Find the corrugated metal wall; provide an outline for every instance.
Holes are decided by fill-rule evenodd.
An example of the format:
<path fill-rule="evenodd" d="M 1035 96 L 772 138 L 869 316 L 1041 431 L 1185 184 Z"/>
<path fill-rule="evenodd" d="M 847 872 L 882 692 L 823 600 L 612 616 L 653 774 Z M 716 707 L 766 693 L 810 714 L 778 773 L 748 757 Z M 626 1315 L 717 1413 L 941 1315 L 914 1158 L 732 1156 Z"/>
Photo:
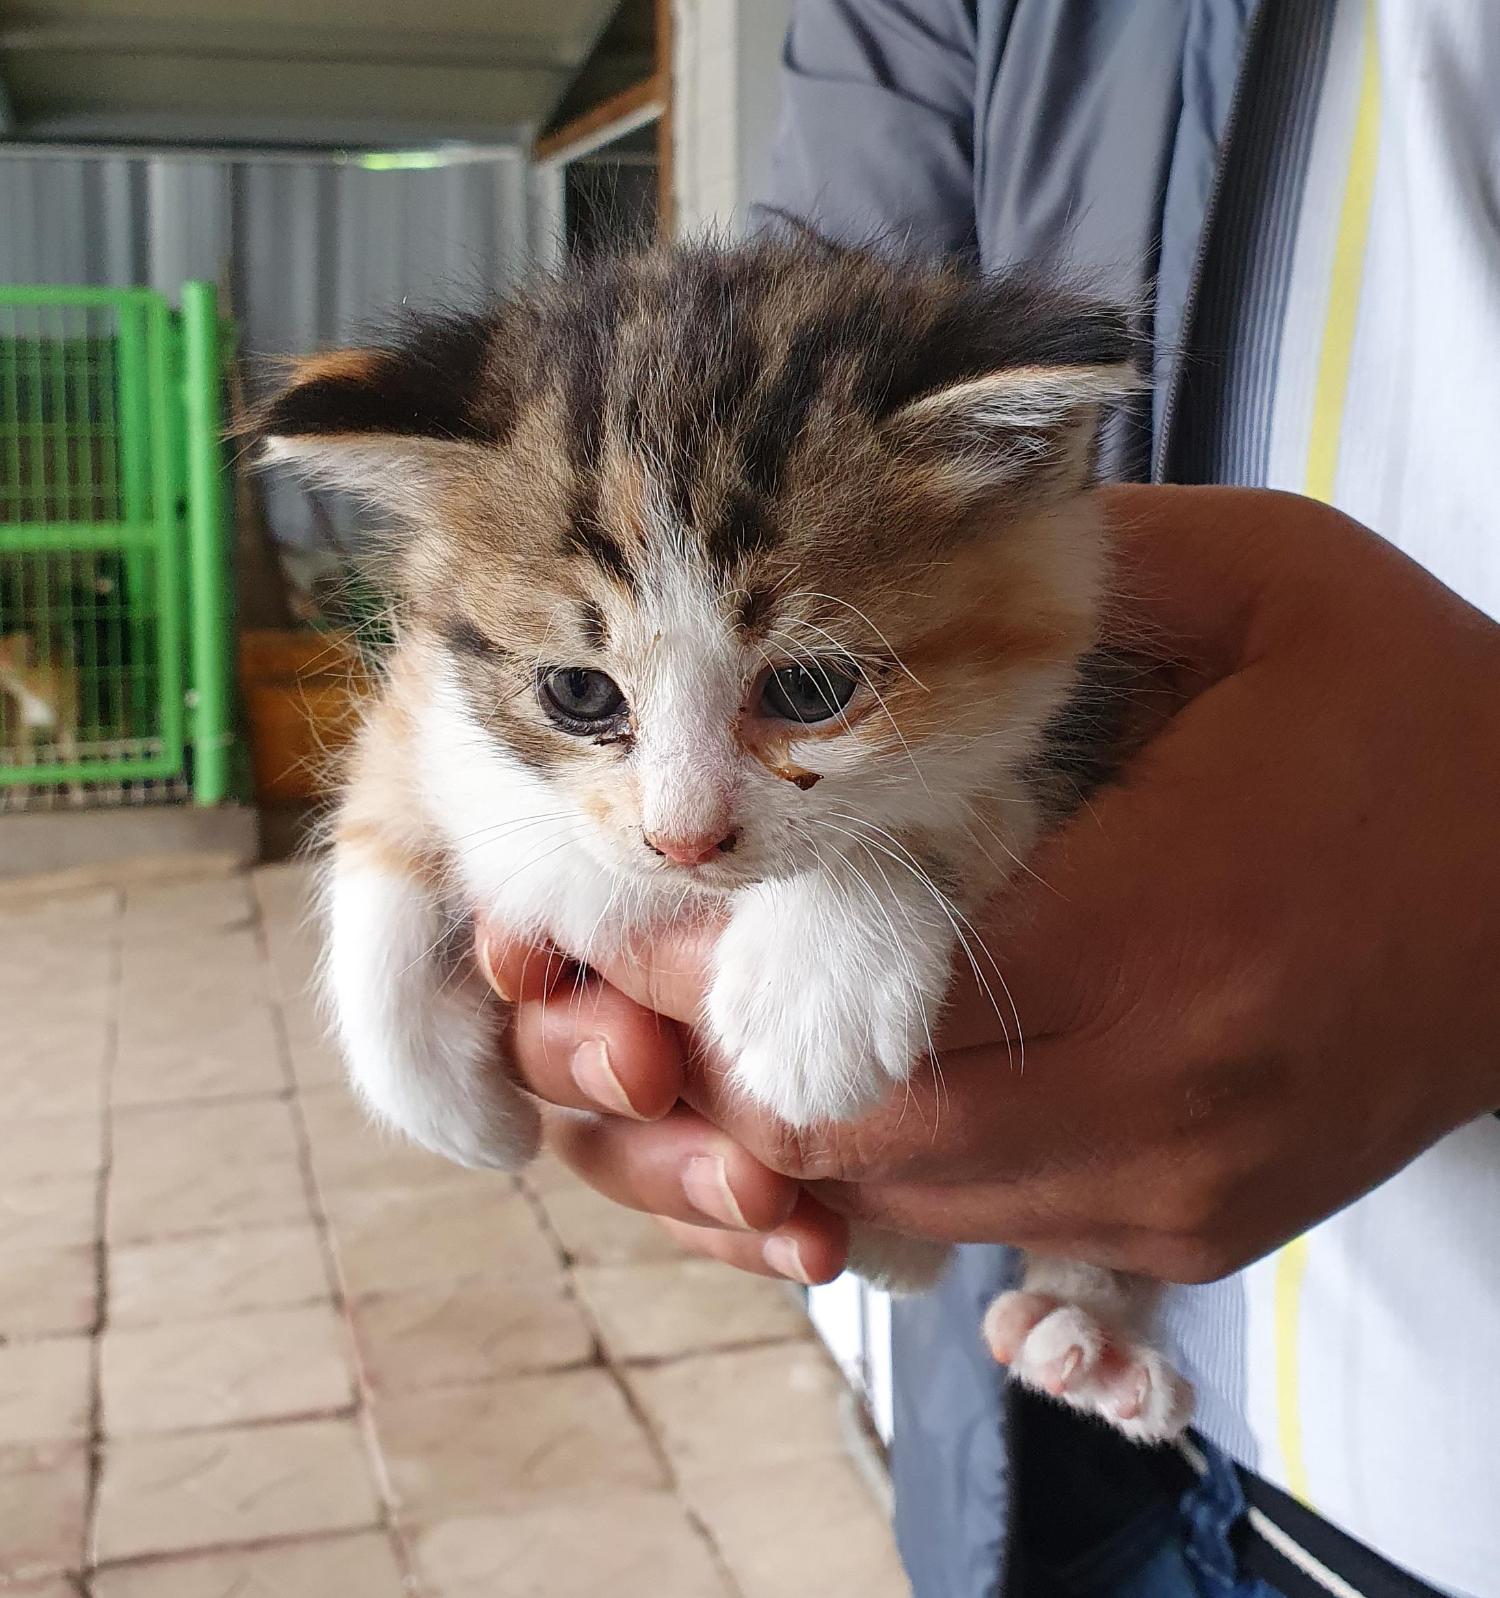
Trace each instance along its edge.
<path fill-rule="evenodd" d="M 467 303 L 504 289 L 533 259 L 550 255 L 558 219 L 549 182 L 532 174 L 518 151 L 456 156 L 450 163 L 411 170 L 371 170 L 355 161 L 296 157 L 226 158 L 192 154 L 0 154 L 0 282 L 145 285 L 173 297 L 187 278 L 208 278 L 226 291 L 253 377 L 254 362 L 347 339 L 394 304 Z M 302 492 L 268 478 L 265 499 L 272 526 L 281 541 L 306 546 L 329 521 Z M 347 512 L 335 510 L 333 523 L 347 525 Z"/>

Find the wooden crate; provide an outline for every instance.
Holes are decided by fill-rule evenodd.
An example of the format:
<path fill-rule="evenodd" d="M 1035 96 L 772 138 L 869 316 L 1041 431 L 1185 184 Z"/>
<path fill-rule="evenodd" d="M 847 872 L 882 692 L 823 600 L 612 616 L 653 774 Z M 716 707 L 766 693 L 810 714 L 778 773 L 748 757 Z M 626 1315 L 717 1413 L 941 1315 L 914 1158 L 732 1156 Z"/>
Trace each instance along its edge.
<path fill-rule="evenodd" d="M 327 795 L 336 756 L 358 725 L 360 701 L 371 684 L 347 635 L 309 630 L 283 631 L 252 630 L 241 635 L 239 654 L 242 694 L 247 716 L 253 779 L 258 802 L 270 805 L 319 800 Z"/>

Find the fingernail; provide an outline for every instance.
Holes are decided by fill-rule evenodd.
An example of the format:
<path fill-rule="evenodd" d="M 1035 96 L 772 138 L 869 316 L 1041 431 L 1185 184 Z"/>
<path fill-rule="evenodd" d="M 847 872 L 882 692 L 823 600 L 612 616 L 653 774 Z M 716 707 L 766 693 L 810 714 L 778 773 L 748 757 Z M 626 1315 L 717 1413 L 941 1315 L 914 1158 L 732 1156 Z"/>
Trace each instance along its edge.
<path fill-rule="evenodd" d="M 750 1229 L 728 1181 L 724 1158 L 717 1156 L 698 1156 L 688 1160 L 683 1170 L 682 1183 L 689 1203 L 701 1214 L 726 1226 L 742 1230 Z"/>
<path fill-rule="evenodd" d="M 486 936 L 482 943 L 480 962 L 483 973 L 488 983 L 499 998 L 507 1004 L 515 1004 L 517 997 L 501 974 L 501 967 L 496 955 L 495 941 Z"/>
<path fill-rule="evenodd" d="M 793 1237 L 781 1234 L 774 1234 L 766 1240 L 763 1249 L 763 1258 L 768 1266 L 782 1276 L 808 1286 L 812 1285 L 811 1279 L 802 1262 L 799 1245 Z"/>
<path fill-rule="evenodd" d="M 594 1103 L 607 1111 L 639 1120 L 645 1119 L 631 1103 L 612 1067 L 607 1046 L 603 1039 L 591 1039 L 579 1044 L 572 1057 L 571 1068 L 574 1081 L 582 1093 Z"/>

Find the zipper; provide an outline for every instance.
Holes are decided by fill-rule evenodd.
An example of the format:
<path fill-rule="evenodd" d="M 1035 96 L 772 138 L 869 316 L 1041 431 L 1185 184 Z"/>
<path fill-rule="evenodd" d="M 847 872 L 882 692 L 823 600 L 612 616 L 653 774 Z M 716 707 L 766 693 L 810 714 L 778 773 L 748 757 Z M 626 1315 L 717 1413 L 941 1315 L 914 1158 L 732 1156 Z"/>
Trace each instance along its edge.
<path fill-rule="evenodd" d="M 1195 318 L 1215 223 L 1250 76 L 1255 50 L 1271 0 L 1260 0 L 1247 25 L 1243 48 L 1232 93 L 1213 183 L 1208 198 L 1184 303 L 1181 335 L 1168 383 L 1151 471 L 1152 483 L 1164 482 L 1172 426 L 1185 377 L 1187 358 L 1187 343 Z"/>

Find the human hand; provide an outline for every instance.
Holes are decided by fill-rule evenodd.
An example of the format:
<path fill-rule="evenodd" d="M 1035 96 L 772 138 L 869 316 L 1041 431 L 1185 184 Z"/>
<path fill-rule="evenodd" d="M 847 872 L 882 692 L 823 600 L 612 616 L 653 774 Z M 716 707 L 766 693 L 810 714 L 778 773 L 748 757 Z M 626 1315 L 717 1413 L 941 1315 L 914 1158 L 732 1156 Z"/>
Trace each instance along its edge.
<path fill-rule="evenodd" d="M 550 1134 L 563 1158 L 608 1196 L 660 1215 L 688 1246 L 753 1269 L 822 1281 L 842 1265 L 847 1216 L 938 1239 L 1001 1241 L 1175 1280 L 1206 1280 L 1245 1264 L 1377 1184 L 1449 1130 L 1500 1104 L 1493 1040 L 1500 1028 L 1500 847 L 1492 818 L 1500 774 L 1500 631 L 1379 539 L 1325 508 L 1293 497 L 1238 490 L 1111 489 L 1125 606 L 1197 677 L 1195 696 L 1112 785 L 1047 842 L 982 932 L 1021 1017 L 1025 1059 L 976 985 L 957 986 L 938 1038 L 938 1073 L 921 1068 L 886 1107 L 855 1124 L 799 1134 L 739 1101 L 693 1037 L 712 933 L 678 933 L 583 985 L 546 994 L 520 949 L 493 946 L 502 984 L 521 994 L 514 1048 L 525 1082 L 549 1103 L 612 1114 L 553 1117 Z M 607 1044 L 613 1079 L 598 1076 L 598 1040 Z"/>

